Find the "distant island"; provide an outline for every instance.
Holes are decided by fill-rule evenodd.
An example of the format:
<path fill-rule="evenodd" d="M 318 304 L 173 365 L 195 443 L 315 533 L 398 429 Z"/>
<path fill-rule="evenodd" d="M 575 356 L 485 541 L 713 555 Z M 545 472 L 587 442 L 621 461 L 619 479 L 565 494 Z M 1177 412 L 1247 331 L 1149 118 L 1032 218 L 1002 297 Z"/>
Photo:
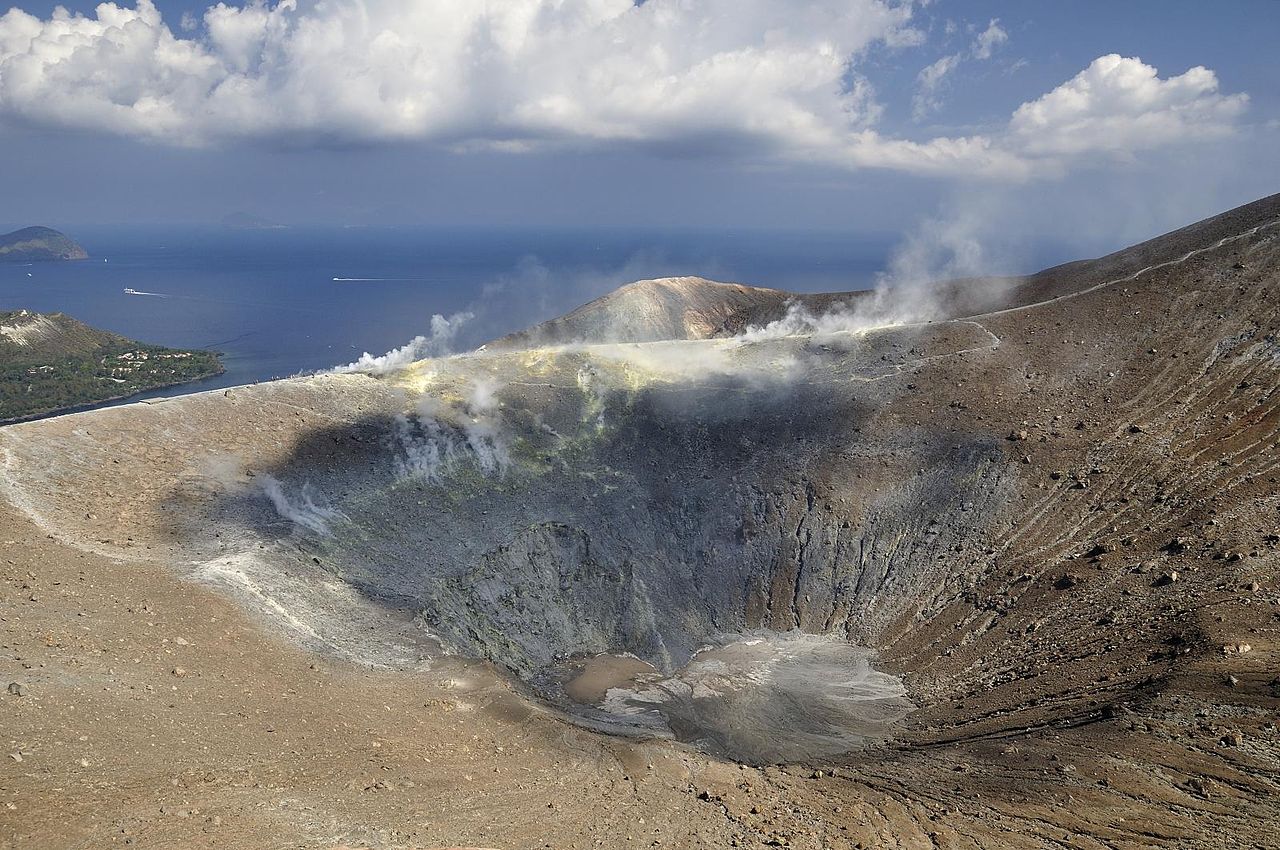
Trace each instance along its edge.
<path fill-rule="evenodd" d="M 92 328 L 62 313 L 43 314 L 20 310 L 0 312 L 0 423 L 20 421 L 218 375 L 224 371 L 217 352 L 176 349 L 142 343 L 117 334 Z"/>
<path fill-rule="evenodd" d="M 66 261 L 87 259 L 89 255 L 84 248 L 64 234 L 51 228 L 36 226 L 29 227 L 0 236 L 0 262 Z"/>
<path fill-rule="evenodd" d="M 222 225 L 228 228 L 242 230 L 264 230 L 285 229 L 289 226 L 255 215 L 243 212 L 236 212 L 225 216 L 222 220 Z"/>

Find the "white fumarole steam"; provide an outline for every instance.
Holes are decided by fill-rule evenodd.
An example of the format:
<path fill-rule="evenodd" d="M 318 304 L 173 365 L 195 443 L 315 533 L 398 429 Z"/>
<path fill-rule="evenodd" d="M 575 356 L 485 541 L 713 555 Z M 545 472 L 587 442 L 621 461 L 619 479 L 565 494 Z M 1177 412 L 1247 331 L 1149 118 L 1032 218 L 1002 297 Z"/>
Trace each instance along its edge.
<path fill-rule="evenodd" d="M 464 311 L 452 315 L 447 318 L 439 314 L 432 315 L 430 335 L 418 335 L 405 345 L 377 357 L 365 351 L 358 360 L 344 366 L 336 367 L 333 371 L 339 373 L 363 373 L 373 375 L 383 375 L 405 367 L 418 360 L 430 357 L 439 357 L 450 353 L 451 347 L 460 329 L 474 318 L 474 312 Z"/>
<path fill-rule="evenodd" d="M 820 337 L 841 334 L 856 334 L 879 328 L 936 321 L 945 315 L 939 298 L 940 284 L 954 279 L 986 277 L 997 264 L 988 247 L 990 240 L 985 232 L 988 217 L 971 204 L 956 210 L 949 210 L 937 217 L 925 220 L 894 249 L 887 270 L 878 274 L 875 290 L 848 302 L 838 303 L 819 315 L 798 303 L 790 304 L 784 316 L 765 325 L 746 328 L 736 339 L 745 344 L 798 335 Z"/>
<path fill-rule="evenodd" d="M 287 495 L 281 482 L 272 476 L 265 474 L 260 474 L 257 479 L 264 493 L 272 503 L 280 516 L 315 533 L 326 536 L 330 535 L 329 522 L 344 515 L 338 510 L 317 504 L 311 495 L 309 486 L 304 484 L 296 500 Z"/>
<path fill-rule="evenodd" d="M 419 403 L 415 417 L 398 416 L 395 427 L 395 441 L 402 454 L 396 458 L 397 471 L 401 477 L 414 477 L 437 483 L 460 462 L 470 462 L 484 475 L 502 475 L 509 466 L 510 458 L 506 443 L 501 431 L 497 393 L 500 387 L 496 381 L 485 378 L 474 383 L 461 411 L 450 417 L 446 404 L 436 397 L 427 396 Z"/>

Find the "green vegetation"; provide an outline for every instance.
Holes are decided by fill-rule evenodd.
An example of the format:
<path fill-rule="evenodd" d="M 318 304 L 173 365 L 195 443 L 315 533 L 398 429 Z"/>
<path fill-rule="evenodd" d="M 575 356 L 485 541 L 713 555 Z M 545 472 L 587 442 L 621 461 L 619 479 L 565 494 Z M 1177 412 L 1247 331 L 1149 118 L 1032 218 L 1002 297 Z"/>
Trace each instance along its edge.
<path fill-rule="evenodd" d="M 140 343 L 122 336 L 91 328 L 63 314 L 40 314 L 24 311 L 0 312 L 0 422 L 25 419 L 83 405 L 129 396 L 144 391 L 188 382 L 222 373 L 223 369 L 215 352 L 182 350 Z"/>
<path fill-rule="evenodd" d="M 61 232 L 45 227 L 29 227 L 11 233 L 0 235 L 0 262 L 23 262 L 61 260 L 78 260 L 87 258 L 88 254 L 82 247 Z"/>

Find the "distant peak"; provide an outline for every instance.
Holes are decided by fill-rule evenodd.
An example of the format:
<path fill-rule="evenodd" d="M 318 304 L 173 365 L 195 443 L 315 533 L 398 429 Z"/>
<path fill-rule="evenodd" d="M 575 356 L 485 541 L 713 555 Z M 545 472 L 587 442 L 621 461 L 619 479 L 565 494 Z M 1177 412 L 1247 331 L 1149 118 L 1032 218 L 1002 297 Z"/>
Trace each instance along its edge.
<path fill-rule="evenodd" d="M 751 325 L 763 324 L 781 317 L 791 301 L 808 297 L 782 290 L 711 280 L 696 276 L 674 276 L 636 281 L 622 286 L 564 315 L 495 341 L 489 348 L 505 349 L 577 343 L 649 342 L 653 341 L 703 339 L 735 335 Z"/>

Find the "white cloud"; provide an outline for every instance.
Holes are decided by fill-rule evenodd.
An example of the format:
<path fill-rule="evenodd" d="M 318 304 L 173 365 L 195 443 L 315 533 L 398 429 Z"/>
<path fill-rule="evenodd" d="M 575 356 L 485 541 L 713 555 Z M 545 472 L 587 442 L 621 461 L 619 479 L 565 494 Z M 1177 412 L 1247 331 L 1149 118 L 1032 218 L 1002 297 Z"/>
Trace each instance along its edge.
<path fill-rule="evenodd" d="M 1228 132 L 1247 101 L 1244 95 L 1220 96 L 1213 73 L 1200 67 L 1166 81 L 1136 59 L 1102 57 L 1078 77 L 1017 111 L 1009 127 L 963 138 L 897 139 L 878 130 L 882 108 L 861 59 L 876 45 L 896 50 L 921 43 L 911 4 L 879 0 L 817 0 L 784 4 L 768 0 L 565 0 L 337 0 L 219 3 L 175 33 L 149 0 L 130 8 L 104 2 L 92 18 L 57 10 L 47 20 L 13 9 L 0 17 L 0 120 L 108 132 L 166 143 L 194 146 L 263 138 L 296 146 L 421 141 L 460 150 L 480 148 L 517 151 L 551 145 L 628 145 L 936 174 L 984 175 L 1013 178 L 1060 170 L 1070 158 L 1101 150 L 1118 153 Z M 920 114 L 928 112 L 961 58 L 987 58 L 1008 36 L 994 19 L 961 54 L 943 58 L 920 73 Z"/>
<path fill-rule="evenodd" d="M 410 138 L 487 143 L 568 139 L 663 141 L 681 133 L 730 135 L 765 146 L 811 141 L 840 125 L 858 129 L 876 114 L 869 86 L 850 69 L 852 60 L 874 43 L 909 45 L 920 38 L 909 26 L 911 7 L 874 0 L 823 0 L 796 8 L 763 0 L 652 0 L 638 7 L 630 0 L 512 0 L 496 4 L 466 0 L 323 0 L 300 10 L 295 0 L 211 6 L 196 37 L 176 37 L 149 0 L 139 0 L 135 9 L 103 3 L 92 18 L 57 11 L 45 21 L 15 9 L 0 17 L 0 102 L 5 112 L 39 122 L 101 129 L 184 144 L 201 144 L 229 137 L 304 135 L 349 142 Z"/>
<path fill-rule="evenodd" d="M 942 93 L 946 86 L 947 78 L 967 59 L 984 61 L 990 59 L 998 46 L 1008 41 L 1008 34 L 999 24 L 998 19 L 991 19 L 986 29 L 976 35 L 967 53 L 958 53 L 946 55 L 921 70 L 917 76 L 917 91 L 913 98 L 913 118 L 920 122 L 930 113 L 939 109 L 942 103 Z M 947 31 L 950 36 L 954 31 L 954 25 L 949 21 Z"/>
<path fill-rule="evenodd" d="M 999 24 L 998 19 L 992 19 L 989 23 L 987 28 L 976 36 L 972 49 L 972 53 L 975 59 L 984 60 L 990 59 L 997 47 L 1007 42 L 1009 38 L 1008 34 Z"/>
<path fill-rule="evenodd" d="M 1112 54 L 1100 57 L 1077 76 L 1034 101 L 1022 105 L 1015 111 L 1009 126 L 1011 144 L 1026 155 L 1038 157 L 1063 157 L 1098 152 L 1127 156 L 1134 152 L 1189 140 L 1218 137 L 1233 132 L 1236 122 L 1248 105 L 1247 94 L 1220 95 L 1216 74 L 1199 65 L 1180 75 L 1161 79 L 1156 69 L 1137 59 Z"/>
<path fill-rule="evenodd" d="M 917 121 L 921 120 L 929 113 L 941 106 L 940 91 L 947 76 L 958 67 L 963 58 L 958 53 L 944 56 L 920 71 L 917 77 L 918 90 L 913 99 L 913 115 Z"/>
<path fill-rule="evenodd" d="M 857 134 L 828 159 L 844 166 L 889 169 L 919 174 L 985 176 L 1003 179 L 1021 179 L 1032 176 L 1031 164 L 1001 146 L 995 139 L 980 135 L 965 137 L 939 137 L 923 142 L 886 138 L 873 131 L 869 130 Z"/>

